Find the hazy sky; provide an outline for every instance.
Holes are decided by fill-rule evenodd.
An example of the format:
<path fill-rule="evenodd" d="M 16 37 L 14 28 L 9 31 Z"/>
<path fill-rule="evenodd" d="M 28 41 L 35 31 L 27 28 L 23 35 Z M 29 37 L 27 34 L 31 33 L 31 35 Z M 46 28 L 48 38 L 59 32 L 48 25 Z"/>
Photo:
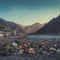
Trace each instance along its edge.
<path fill-rule="evenodd" d="M 57 17 L 60 13 L 60 0 L 0 0 L 0 18 L 2 18 L 6 20 L 15 22 L 20 24 L 27 25 L 37 22 L 43 23 L 47 22 L 53 18 L 53 17 Z"/>

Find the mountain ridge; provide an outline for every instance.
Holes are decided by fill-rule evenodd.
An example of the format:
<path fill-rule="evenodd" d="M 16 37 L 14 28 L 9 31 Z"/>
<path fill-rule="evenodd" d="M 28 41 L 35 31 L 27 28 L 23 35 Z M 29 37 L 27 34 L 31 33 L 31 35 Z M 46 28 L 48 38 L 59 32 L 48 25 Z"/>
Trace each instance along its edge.
<path fill-rule="evenodd" d="M 30 34 L 35 32 L 44 26 L 42 25 L 44 24 L 41 24 L 37 22 L 33 24 L 25 27 L 25 29 L 26 33 Z"/>

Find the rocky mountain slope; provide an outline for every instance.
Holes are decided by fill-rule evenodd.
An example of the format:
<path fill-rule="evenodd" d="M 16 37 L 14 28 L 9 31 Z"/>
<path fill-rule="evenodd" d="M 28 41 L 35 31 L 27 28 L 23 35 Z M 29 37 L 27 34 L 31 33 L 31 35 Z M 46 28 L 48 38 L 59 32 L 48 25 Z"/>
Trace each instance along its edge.
<path fill-rule="evenodd" d="M 25 35 L 26 33 L 19 25 L 13 22 L 7 21 L 1 18 L 0 19 L 0 31 L 3 31 L 1 30 L 11 32 L 12 31 L 16 31 L 17 33 Z"/>
<path fill-rule="evenodd" d="M 54 18 L 50 21 L 43 27 L 36 32 L 36 34 L 60 34 L 60 14 L 58 17 Z"/>

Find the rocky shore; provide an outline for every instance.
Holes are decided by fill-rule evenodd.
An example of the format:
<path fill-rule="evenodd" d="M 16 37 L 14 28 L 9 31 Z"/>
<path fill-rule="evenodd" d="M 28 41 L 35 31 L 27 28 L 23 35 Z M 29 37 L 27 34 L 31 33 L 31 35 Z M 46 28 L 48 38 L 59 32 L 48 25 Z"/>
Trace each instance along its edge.
<path fill-rule="evenodd" d="M 60 54 L 60 39 L 30 39 L 26 38 L 22 39 L 15 38 L 17 39 L 13 38 L 7 38 L 9 37 L 5 38 L 0 38 L 0 60 L 60 60 L 60 56 L 59 58 Z M 4 58 L 3 59 L 3 57 L 4 57 Z"/>

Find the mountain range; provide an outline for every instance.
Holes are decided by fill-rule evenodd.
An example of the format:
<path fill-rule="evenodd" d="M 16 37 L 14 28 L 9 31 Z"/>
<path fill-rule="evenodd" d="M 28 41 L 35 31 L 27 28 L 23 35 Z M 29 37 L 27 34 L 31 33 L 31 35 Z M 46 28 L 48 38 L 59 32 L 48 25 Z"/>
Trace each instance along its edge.
<path fill-rule="evenodd" d="M 28 26 L 24 26 L 20 24 L 17 24 L 13 22 L 7 21 L 1 18 L 0 19 L 0 31 L 4 29 L 4 31 L 8 31 L 11 32 L 12 30 L 17 32 L 18 34 L 22 34 L 24 36 L 31 34 L 60 34 L 60 15 L 58 16 L 55 18 L 54 18 L 47 23 L 43 24 L 41 24 L 37 22 L 33 24 Z"/>

